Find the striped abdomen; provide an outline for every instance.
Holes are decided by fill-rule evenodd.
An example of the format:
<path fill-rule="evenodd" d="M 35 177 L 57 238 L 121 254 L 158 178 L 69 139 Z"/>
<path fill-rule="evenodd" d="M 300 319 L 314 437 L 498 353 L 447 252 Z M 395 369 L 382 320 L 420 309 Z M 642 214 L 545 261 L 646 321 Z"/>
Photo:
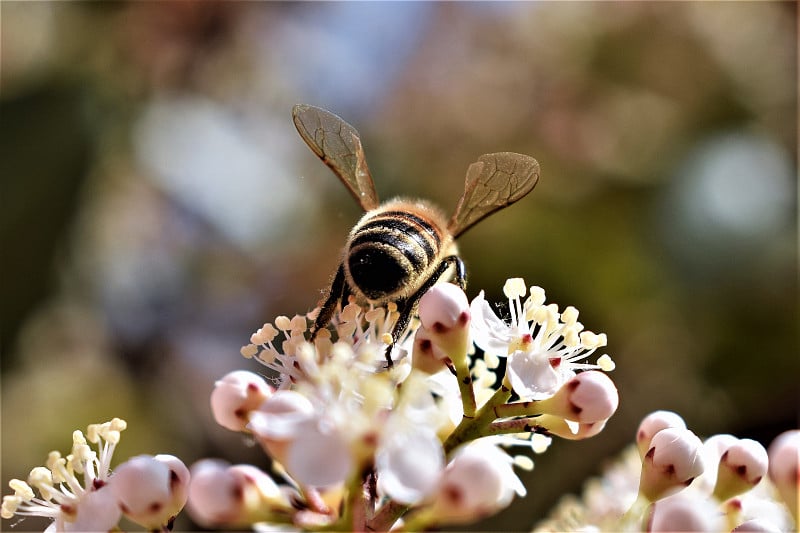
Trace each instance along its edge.
<path fill-rule="evenodd" d="M 444 251 L 452 252 L 452 239 L 446 231 L 442 216 L 428 204 L 417 202 L 394 201 L 367 213 L 352 230 L 345 253 L 345 268 L 348 282 L 354 292 L 372 301 L 384 301 L 407 297 L 415 293 L 430 276 L 441 261 Z"/>

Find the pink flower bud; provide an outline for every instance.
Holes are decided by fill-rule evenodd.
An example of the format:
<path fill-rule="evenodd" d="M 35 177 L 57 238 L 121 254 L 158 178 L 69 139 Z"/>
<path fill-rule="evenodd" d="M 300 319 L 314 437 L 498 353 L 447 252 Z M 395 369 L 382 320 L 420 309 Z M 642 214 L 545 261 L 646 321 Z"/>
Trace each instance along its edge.
<path fill-rule="evenodd" d="M 265 473 L 253 466 L 247 465 L 231 466 L 222 460 L 205 459 L 193 464 L 191 471 L 192 475 L 189 491 L 188 511 L 195 521 L 207 527 L 234 526 L 246 525 L 259 520 L 266 520 L 276 512 L 284 512 L 290 508 L 289 502 L 272 479 Z"/>
<path fill-rule="evenodd" d="M 704 467 L 702 456 L 702 443 L 698 437 L 689 430 L 677 428 L 666 428 L 657 433 L 651 440 L 650 448 L 643 460 L 639 492 L 651 502 L 658 500 L 690 484 L 694 478 L 703 473 Z"/>
<path fill-rule="evenodd" d="M 672 427 L 674 428 L 687 429 L 684 420 L 677 414 L 671 411 L 659 410 L 651 413 L 642 420 L 637 431 L 636 440 L 640 456 L 643 457 L 649 448 L 652 437 L 661 430 Z"/>
<path fill-rule="evenodd" d="M 798 505 L 799 498 L 798 487 L 800 487 L 800 430 L 789 430 L 776 437 L 770 445 L 768 450 L 769 462 L 768 472 L 770 479 L 777 489 L 781 497 L 791 512 L 796 524 L 798 523 Z"/>
<path fill-rule="evenodd" d="M 723 501 L 746 492 L 758 484 L 767 471 L 768 459 L 767 452 L 761 444 L 751 439 L 741 439 L 732 444 L 721 456 L 718 468 L 717 478 L 714 490 L 714 495 L 718 500 Z"/>
<path fill-rule="evenodd" d="M 651 508 L 649 512 L 647 531 L 654 532 L 715 532 L 724 530 L 724 524 L 714 503 L 696 494 L 688 495 L 684 491 L 657 501 Z"/>
<path fill-rule="evenodd" d="M 469 302 L 463 290 L 453 283 L 442 283 L 435 285 L 422 296 L 419 303 L 419 317 L 423 327 L 441 334 L 455 327 L 460 328 L 467 328 L 469 324 L 470 312 Z"/>
<path fill-rule="evenodd" d="M 586 371 L 579 374 L 567 382 L 551 398 L 538 402 L 542 412 L 585 424 L 606 420 L 616 411 L 619 401 L 618 392 L 613 382 L 605 373 L 598 371 Z"/>
<path fill-rule="evenodd" d="M 445 368 L 448 357 L 436 344 L 430 332 L 424 328 L 420 328 L 415 332 L 412 356 L 412 365 L 416 369 L 431 375 L 436 373 Z"/>
<path fill-rule="evenodd" d="M 581 423 L 568 421 L 563 418 L 556 416 L 545 414 L 536 417 L 536 428 L 544 430 L 549 434 L 554 435 L 569 440 L 583 440 L 594 436 L 600 433 L 605 427 L 607 420 L 603 420 L 590 423 Z"/>
<path fill-rule="evenodd" d="M 187 494 L 186 490 L 189 480 L 189 471 L 181 461 L 173 456 L 163 455 L 156 457 L 141 455 L 132 458 L 117 467 L 109 480 L 109 484 L 116 496 L 121 510 L 128 518 L 141 525 L 153 530 L 160 529 L 169 524 L 183 507 L 186 502 Z"/>
<path fill-rule="evenodd" d="M 248 421 L 249 413 L 258 408 L 275 390 L 267 384 L 263 378 L 254 373 L 247 371 L 232 371 L 216 382 L 210 398 L 212 412 L 217 423 L 226 428 L 235 431 L 244 431 Z"/>
<path fill-rule="evenodd" d="M 743 522 L 732 530 L 733 533 L 781 533 L 781 529 L 769 521 L 762 519 L 753 519 Z"/>
<path fill-rule="evenodd" d="M 515 492 L 524 495 L 525 490 L 512 468 L 512 460 L 509 456 L 494 445 L 477 442 L 466 446 L 457 452 L 443 472 L 436 495 L 429 511 L 439 524 L 458 524 L 467 523 L 492 514 L 506 507 L 512 500 Z"/>
<path fill-rule="evenodd" d="M 419 309 L 420 320 L 422 324 L 418 331 L 422 350 L 414 350 L 424 358 L 415 364 L 419 369 L 434 368 L 437 360 L 449 359 L 457 369 L 467 370 L 467 352 L 469 340 L 470 309 L 468 300 L 462 289 L 450 283 L 441 283 L 431 288 L 420 300 Z M 424 350 L 429 345 L 431 350 Z"/>

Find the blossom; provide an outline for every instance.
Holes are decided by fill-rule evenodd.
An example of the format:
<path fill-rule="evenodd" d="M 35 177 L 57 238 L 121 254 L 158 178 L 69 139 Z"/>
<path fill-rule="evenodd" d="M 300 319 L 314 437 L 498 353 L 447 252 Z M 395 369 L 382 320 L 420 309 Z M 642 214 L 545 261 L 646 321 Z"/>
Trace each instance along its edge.
<path fill-rule="evenodd" d="M 73 434 L 73 444 L 71 454 L 64 458 L 57 450 L 50 452 L 46 467 L 36 467 L 32 469 L 27 482 L 13 478 L 9 484 L 16 494 L 3 497 L 2 518 L 10 518 L 14 516 L 38 516 L 53 519 L 51 527 L 56 531 L 106 531 L 115 527 L 122 514 L 113 491 L 108 488 L 111 459 L 115 448 L 120 439 L 120 434 L 126 427 L 126 421 L 116 418 L 108 422 L 88 426 L 86 435 L 77 429 Z M 88 443 L 96 444 L 97 451 L 92 450 Z M 34 490 L 39 492 L 38 498 Z"/>
<path fill-rule="evenodd" d="M 505 283 L 504 292 L 509 300 L 509 323 L 505 322 L 496 315 L 486 300 L 483 291 L 471 303 L 472 325 L 471 330 L 475 344 L 490 356 L 508 357 L 506 374 L 515 392 L 523 398 L 539 400 L 548 398 L 557 392 L 565 382 L 574 377 L 577 370 L 598 369 L 610 370 L 614 366 L 606 354 L 595 364 L 583 362 L 599 348 L 606 345 L 606 335 L 583 330 L 583 326 L 578 320 L 578 310 L 570 306 L 560 312 L 555 304 L 545 305 L 545 291 L 539 287 L 531 287 L 527 299 L 521 301 L 526 292 L 524 281 L 520 278 L 512 278 Z"/>

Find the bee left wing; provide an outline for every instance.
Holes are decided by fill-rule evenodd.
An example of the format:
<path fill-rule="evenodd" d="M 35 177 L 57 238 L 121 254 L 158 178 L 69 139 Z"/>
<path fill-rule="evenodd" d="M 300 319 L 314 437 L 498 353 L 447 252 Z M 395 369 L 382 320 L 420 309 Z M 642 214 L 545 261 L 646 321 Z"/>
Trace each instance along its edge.
<path fill-rule="evenodd" d="M 464 192 L 448 225 L 448 229 L 452 235 L 456 237 L 490 214 L 517 201 L 529 193 L 537 184 L 539 177 L 539 164 L 533 157 L 510 152 L 484 154 L 468 168 Z"/>
<path fill-rule="evenodd" d="M 336 115 L 324 109 L 305 104 L 294 105 L 292 113 L 295 126 L 303 139 L 316 155 L 337 175 L 364 210 L 368 211 L 378 207 L 379 202 L 372 178 L 368 168 L 358 132 L 355 128 Z"/>

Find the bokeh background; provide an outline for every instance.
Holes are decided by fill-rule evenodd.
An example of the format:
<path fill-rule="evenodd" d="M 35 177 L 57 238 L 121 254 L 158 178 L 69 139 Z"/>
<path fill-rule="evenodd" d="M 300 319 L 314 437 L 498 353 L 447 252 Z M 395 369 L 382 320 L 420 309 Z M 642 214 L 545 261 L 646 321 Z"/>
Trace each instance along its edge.
<path fill-rule="evenodd" d="M 207 402 L 213 381 L 233 368 L 259 369 L 237 353 L 252 331 L 277 315 L 303 313 L 315 305 L 336 266 L 345 235 L 361 213 L 344 188 L 304 145 L 291 124 L 290 107 L 299 101 L 327 107 L 358 127 L 380 195 L 421 195 L 452 211 L 462 190 L 465 169 L 483 153 L 513 150 L 535 156 L 542 166 L 542 180 L 531 196 L 474 228 L 459 241 L 470 276 L 469 297 L 483 289 L 498 302 L 505 278 L 520 276 L 547 289 L 548 301 L 577 306 L 588 329 L 607 333 L 622 405 L 601 436 L 582 442 L 557 441 L 524 478 L 531 492 L 498 516 L 474 526 L 479 530 L 529 529 L 566 492 L 574 491 L 632 438 L 640 418 L 653 409 L 676 409 L 701 436 L 725 431 L 767 442 L 779 432 L 798 425 L 797 6 L 795 2 L 687 3 L 420 3 L 2 2 L 1 166 L 2 170 L 2 483 L 25 475 L 53 449 L 69 451 L 71 430 L 118 416 L 130 421 L 116 458 L 143 453 L 174 453 L 189 463 L 208 455 L 267 466 L 261 451 L 213 423 Z M 183 516 L 178 529 L 195 527 Z"/>

